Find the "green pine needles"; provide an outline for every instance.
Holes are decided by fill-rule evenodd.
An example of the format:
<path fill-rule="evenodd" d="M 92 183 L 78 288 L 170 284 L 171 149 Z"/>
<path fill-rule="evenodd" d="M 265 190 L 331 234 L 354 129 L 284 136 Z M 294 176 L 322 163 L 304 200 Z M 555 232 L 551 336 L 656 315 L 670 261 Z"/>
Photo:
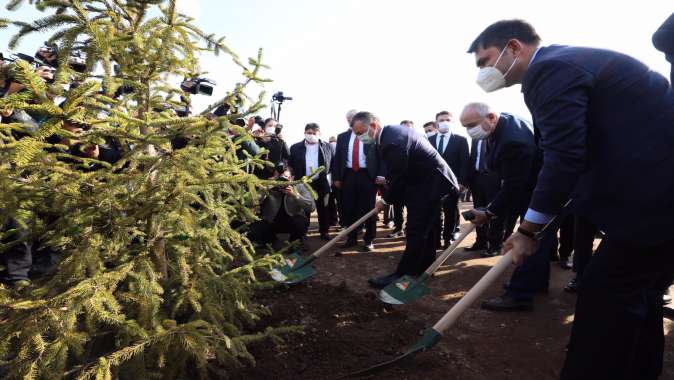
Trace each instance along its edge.
<path fill-rule="evenodd" d="M 29 64 L 17 60 L 6 73 L 28 89 L 0 99 L 0 110 L 23 110 L 42 119 L 39 130 L 31 130 L 23 123 L 0 124 L 0 216 L 4 222 L 11 218 L 14 227 L 1 231 L 0 255 L 27 241 L 61 254 L 58 270 L 21 290 L 0 285 L 0 367 L 8 378 L 39 379 L 114 379 L 225 378 L 228 372 L 246 362 L 254 362 L 245 344 L 289 332 L 286 328 L 250 333 L 252 324 L 268 311 L 251 300 L 255 290 L 265 285 L 256 278 L 257 271 L 275 265 L 279 257 L 257 255 L 241 228 L 255 219 L 254 209 L 267 184 L 245 171 L 247 166 L 264 164 L 258 157 L 237 158 L 237 150 L 248 137 L 232 121 L 261 109 L 263 93 L 255 100 L 244 94 L 250 84 L 268 81 L 260 77 L 261 55 L 242 63 L 219 39 L 198 29 L 189 18 L 176 12 L 176 1 L 150 0 L 92 0 L 26 1 L 14 0 L 6 7 L 11 10 L 26 2 L 49 15 L 33 22 L 0 20 L 0 26 L 13 25 L 20 29 L 9 45 L 16 46 L 29 33 L 50 33 L 49 41 L 59 45 L 59 66 L 53 84 L 44 84 Z M 181 103 L 175 82 L 199 74 L 198 57 L 202 54 L 223 52 L 243 71 L 243 79 L 219 104 L 230 105 L 230 114 L 217 118 L 202 116 L 179 118 L 170 109 Z M 113 163 L 70 152 L 48 138 L 53 135 L 81 140 L 82 144 L 103 144 L 113 139 L 120 145 L 121 159 Z M 77 45 L 86 53 L 86 69 L 80 74 L 69 67 L 67 59 Z M 172 149 L 170 141 L 178 136 L 190 137 L 185 149 Z M 68 125 L 91 126 L 80 134 L 74 134 Z M 81 82 L 75 89 L 67 85 L 74 78 Z"/>

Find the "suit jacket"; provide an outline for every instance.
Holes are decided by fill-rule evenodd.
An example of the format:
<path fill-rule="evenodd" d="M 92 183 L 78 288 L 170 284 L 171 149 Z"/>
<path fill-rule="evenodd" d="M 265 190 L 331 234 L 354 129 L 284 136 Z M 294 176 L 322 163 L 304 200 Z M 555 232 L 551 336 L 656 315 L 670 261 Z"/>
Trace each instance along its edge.
<path fill-rule="evenodd" d="M 320 187 L 314 190 L 326 193 L 330 192 L 330 185 L 326 176 L 331 172 L 332 158 L 332 150 L 330 144 L 319 139 L 319 155 L 318 160 L 320 166 L 324 166 L 325 170 L 320 173 L 317 178 L 314 179 L 314 184 Z M 306 146 L 304 141 L 291 145 L 290 152 L 290 156 L 288 162 L 291 170 L 296 178 L 300 178 L 306 176 Z"/>
<path fill-rule="evenodd" d="M 520 215 L 525 211 L 530 200 L 532 192 L 536 184 L 538 173 L 541 167 L 542 155 L 535 142 L 532 126 L 526 121 L 510 114 L 502 113 L 500 117 L 495 130 L 484 143 L 486 143 L 486 165 L 489 172 L 497 175 L 501 181 L 501 187 L 495 198 L 488 206 L 489 211 L 499 216 L 503 217 L 507 215 Z"/>
<path fill-rule="evenodd" d="M 297 198 L 289 197 L 284 194 L 273 191 L 270 191 L 268 195 L 261 201 L 261 219 L 262 219 L 269 223 L 273 222 L 282 204 L 289 216 L 305 216 L 315 210 L 315 203 L 310 192 L 304 184 L 300 183 L 294 186 L 299 195 Z"/>
<path fill-rule="evenodd" d="M 411 207 L 417 204 L 437 201 L 450 192 L 458 192 L 458 183 L 454 174 L 448 165 L 438 152 L 424 136 L 407 127 L 399 126 L 385 126 L 379 137 L 378 146 L 382 159 L 388 170 L 386 174 L 389 186 L 383 197 L 388 204 L 403 203 Z"/>
<path fill-rule="evenodd" d="M 352 170 L 346 167 L 349 144 L 352 132 L 351 129 L 338 135 L 335 155 L 332 168 L 332 181 L 343 181 L 346 170 Z M 374 182 L 377 176 L 385 176 L 385 170 L 381 164 L 374 144 L 363 144 L 368 174 L 371 180 Z"/>
<path fill-rule="evenodd" d="M 450 139 L 443 144 L 448 144 L 441 155 L 456 176 L 459 183 L 465 186 L 468 184 L 469 158 L 469 150 L 467 140 L 465 137 L 452 133 Z M 429 141 L 433 147 L 438 148 L 439 135 L 430 136 Z"/>
<path fill-rule="evenodd" d="M 655 244 L 674 238 L 674 107 L 674 93 L 666 79 L 635 59 L 619 53 L 607 50 L 562 46 L 541 47 L 525 75 L 522 85 L 525 101 L 533 116 L 536 129 L 544 155 L 543 165 L 531 203 L 531 208 L 540 212 L 552 214 L 557 213 L 575 189 L 574 199 L 579 213 L 587 217 L 609 236 L 614 236 L 634 243 Z"/>
<path fill-rule="evenodd" d="M 672 65 L 672 69 L 670 79 L 672 84 L 674 81 L 674 13 L 668 17 L 668 18 L 658 29 L 654 34 L 652 38 L 652 42 L 656 49 L 664 53 L 665 53 L 666 58 Z"/>

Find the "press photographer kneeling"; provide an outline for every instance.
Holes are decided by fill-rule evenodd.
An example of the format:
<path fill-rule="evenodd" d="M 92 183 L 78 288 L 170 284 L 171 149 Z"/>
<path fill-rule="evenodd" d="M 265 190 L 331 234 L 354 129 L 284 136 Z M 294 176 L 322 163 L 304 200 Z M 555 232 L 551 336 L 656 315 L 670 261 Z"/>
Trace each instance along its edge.
<path fill-rule="evenodd" d="M 315 204 L 312 195 L 304 184 L 300 183 L 292 185 L 275 187 L 263 198 L 260 204 L 260 220 L 250 225 L 249 239 L 254 242 L 261 244 L 277 244 L 277 233 L 290 233 L 289 242 L 303 240 L 308 230 L 309 222 L 308 215 L 315 210 Z M 293 181 L 292 176 L 284 163 L 278 163 L 275 168 L 271 179 L 279 181 Z"/>

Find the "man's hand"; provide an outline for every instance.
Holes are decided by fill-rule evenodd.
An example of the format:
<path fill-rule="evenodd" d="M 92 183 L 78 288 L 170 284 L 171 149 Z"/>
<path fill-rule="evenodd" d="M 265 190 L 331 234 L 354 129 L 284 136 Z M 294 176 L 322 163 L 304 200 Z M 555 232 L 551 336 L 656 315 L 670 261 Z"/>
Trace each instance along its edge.
<path fill-rule="evenodd" d="M 255 118 L 253 117 L 249 117 L 247 121 L 247 125 L 246 128 L 247 130 L 251 130 L 255 125 Z"/>
<path fill-rule="evenodd" d="M 512 263 L 518 266 L 522 264 L 527 257 L 532 255 L 538 246 L 538 242 L 518 232 L 515 232 L 506 240 L 503 246 L 502 253 L 512 252 Z"/>
<path fill-rule="evenodd" d="M 474 215 L 474 219 L 470 220 L 471 223 L 476 225 L 477 226 L 481 226 L 489 222 L 489 218 L 485 212 L 477 209 L 473 209 L 469 211 Z"/>
<path fill-rule="evenodd" d="M 335 188 L 340 189 L 342 188 L 342 181 L 334 181 L 333 184 Z"/>
<path fill-rule="evenodd" d="M 11 107 L 7 107 L 1 110 L 0 111 L 0 116 L 5 117 L 10 117 L 13 113 L 13 108 Z"/>
<path fill-rule="evenodd" d="M 386 205 L 383 203 L 381 199 L 380 199 L 376 202 L 375 207 L 377 209 L 377 213 L 380 212 L 385 209 Z"/>
<path fill-rule="evenodd" d="M 295 198 L 297 198 L 299 195 L 293 186 L 288 186 L 284 188 L 283 187 L 282 192 L 286 195 Z"/>
<path fill-rule="evenodd" d="M 378 185 L 385 185 L 386 183 L 386 178 L 382 176 L 377 176 L 375 180 L 375 183 Z"/>

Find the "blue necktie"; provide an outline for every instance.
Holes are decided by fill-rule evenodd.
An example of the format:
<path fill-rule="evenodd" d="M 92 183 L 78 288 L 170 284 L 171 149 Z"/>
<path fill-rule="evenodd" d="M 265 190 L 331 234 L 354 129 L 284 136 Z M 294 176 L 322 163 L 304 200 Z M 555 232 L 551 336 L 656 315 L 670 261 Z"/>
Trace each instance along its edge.
<path fill-rule="evenodd" d="M 438 149 L 439 153 L 443 154 L 444 150 L 444 145 L 443 147 L 444 139 L 445 135 L 441 135 L 440 137 L 440 141 L 438 147 Z"/>

